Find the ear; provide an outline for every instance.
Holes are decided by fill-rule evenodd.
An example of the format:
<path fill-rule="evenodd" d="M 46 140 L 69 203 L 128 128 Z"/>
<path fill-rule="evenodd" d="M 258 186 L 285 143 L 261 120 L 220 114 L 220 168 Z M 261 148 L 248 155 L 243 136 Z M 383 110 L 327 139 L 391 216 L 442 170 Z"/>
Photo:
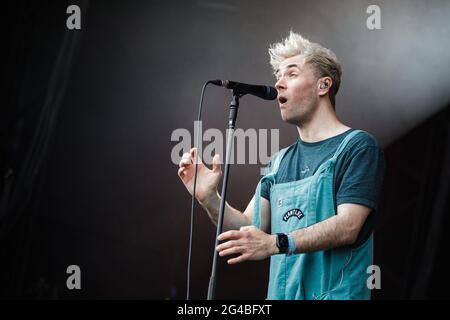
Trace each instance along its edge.
<path fill-rule="evenodd" d="M 318 92 L 319 96 L 323 96 L 327 94 L 329 91 L 333 83 L 332 78 L 327 76 L 328 77 L 323 77 L 318 79 L 317 84 L 318 88 Z"/>

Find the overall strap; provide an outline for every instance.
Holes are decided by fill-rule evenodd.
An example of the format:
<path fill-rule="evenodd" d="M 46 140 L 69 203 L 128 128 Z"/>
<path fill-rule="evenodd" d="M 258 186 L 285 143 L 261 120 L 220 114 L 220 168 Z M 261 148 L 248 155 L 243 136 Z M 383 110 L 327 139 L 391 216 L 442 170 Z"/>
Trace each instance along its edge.
<path fill-rule="evenodd" d="M 271 169 L 266 176 L 271 175 L 275 175 L 278 171 L 280 164 L 285 154 L 291 146 L 287 146 L 289 147 L 284 148 L 277 153 L 273 161 L 273 166 L 272 164 Z"/>
<path fill-rule="evenodd" d="M 335 160 L 336 160 L 345 148 L 350 140 L 359 133 L 363 132 L 365 131 L 359 130 L 355 130 L 353 131 L 347 135 L 338 147 L 332 159 Z"/>
<path fill-rule="evenodd" d="M 273 182 L 275 176 L 278 171 L 280 164 L 286 152 L 290 147 L 290 146 L 281 150 L 276 154 L 272 160 L 272 164 L 270 167 L 270 171 L 258 182 L 255 194 L 254 203 L 254 207 L 253 220 L 252 224 L 259 228 L 261 227 L 261 208 L 261 186 L 262 182 L 269 179 Z"/>

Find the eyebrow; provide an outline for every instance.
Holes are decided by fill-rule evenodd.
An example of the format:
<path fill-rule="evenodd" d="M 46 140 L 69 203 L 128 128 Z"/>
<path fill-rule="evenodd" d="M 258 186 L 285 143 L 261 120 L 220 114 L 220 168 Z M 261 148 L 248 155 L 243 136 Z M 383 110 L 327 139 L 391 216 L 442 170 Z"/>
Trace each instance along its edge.
<path fill-rule="evenodd" d="M 300 69 L 299 65 L 297 64 L 291 64 L 287 65 L 285 69 L 289 69 L 290 68 L 295 67 L 299 69 Z M 276 75 L 279 73 L 280 69 L 277 69 L 275 72 Z"/>

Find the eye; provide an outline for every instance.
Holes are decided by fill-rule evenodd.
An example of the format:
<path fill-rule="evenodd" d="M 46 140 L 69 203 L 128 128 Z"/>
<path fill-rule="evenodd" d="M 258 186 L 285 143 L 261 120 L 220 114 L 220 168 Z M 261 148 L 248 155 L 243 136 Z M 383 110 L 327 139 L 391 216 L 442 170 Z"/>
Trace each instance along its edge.
<path fill-rule="evenodd" d="M 290 72 L 292 73 L 289 73 L 289 77 L 292 77 L 290 78 L 295 77 L 297 76 L 297 73 L 294 72 Z"/>

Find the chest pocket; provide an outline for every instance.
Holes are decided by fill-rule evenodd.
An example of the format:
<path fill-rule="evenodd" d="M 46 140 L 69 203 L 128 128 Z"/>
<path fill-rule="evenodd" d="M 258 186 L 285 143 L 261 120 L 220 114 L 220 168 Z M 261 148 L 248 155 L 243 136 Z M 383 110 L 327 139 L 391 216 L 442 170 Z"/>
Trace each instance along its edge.
<path fill-rule="evenodd" d="M 304 187 L 299 187 L 301 181 L 298 181 L 293 184 L 292 183 L 288 186 L 278 185 L 274 185 L 271 190 L 271 214 L 272 230 L 275 232 L 283 232 L 287 233 L 291 231 L 309 226 L 308 194 L 309 190 L 308 186 Z"/>

